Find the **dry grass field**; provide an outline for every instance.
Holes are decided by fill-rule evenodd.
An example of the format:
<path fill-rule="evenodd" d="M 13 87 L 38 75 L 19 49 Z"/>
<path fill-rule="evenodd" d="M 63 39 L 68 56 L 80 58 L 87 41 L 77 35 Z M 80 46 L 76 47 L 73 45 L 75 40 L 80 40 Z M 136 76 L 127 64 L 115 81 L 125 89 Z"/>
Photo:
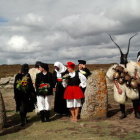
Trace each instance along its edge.
<path fill-rule="evenodd" d="M 0 78 L 9 76 L 13 76 L 14 75 L 20 71 L 21 65 L 0 65 Z M 112 64 L 93 64 L 95 65 L 90 64 L 86 66 L 91 70 L 91 71 L 95 69 L 103 68 L 104 69 L 108 69 L 108 67 Z M 49 64 L 50 71 L 51 71 L 52 73 L 54 68 L 52 64 Z M 33 67 L 33 65 L 30 65 L 30 67 Z"/>

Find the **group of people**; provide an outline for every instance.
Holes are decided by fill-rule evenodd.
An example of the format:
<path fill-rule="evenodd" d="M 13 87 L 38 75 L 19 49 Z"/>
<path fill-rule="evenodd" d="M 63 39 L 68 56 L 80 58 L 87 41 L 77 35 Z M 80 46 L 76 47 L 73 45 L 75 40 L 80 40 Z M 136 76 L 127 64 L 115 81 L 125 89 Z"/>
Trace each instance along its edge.
<path fill-rule="evenodd" d="M 54 62 L 54 73 L 50 73 L 48 64 L 38 61 L 36 63 L 34 68 L 29 69 L 29 65 L 27 64 L 22 65 L 21 70 L 15 77 L 14 88 L 14 95 L 16 103 L 16 110 L 20 112 L 21 121 L 21 125 L 24 126 L 28 121 L 26 116 L 27 112 L 31 112 L 35 109 L 39 111 L 40 118 L 42 122 L 46 122 L 50 121 L 50 112 L 52 104 L 52 95 L 55 95 L 54 102 L 54 112 L 58 115 L 64 116 L 62 115 L 70 116 L 71 122 L 77 122 L 80 114 L 82 105 L 83 105 L 85 96 L 84 94 L 87 84 L 87 78 L 92 74 L 86 67 L 86 61 L 82 60 L 78 60 L 79 64 L 78 65 L 78 70 L 76 70 L 76 65 L 72 62 L 67 62 L 66 66 L 60 62 Z M 137 62 L 132 61 L 128 62 L 126 58 L 121 56 L 121 60 L 120 64 L 115 64 L 109 68 L 106 74 L 109 79 L 114 83 L 114 100 L 120 104 L 120 111 L 123 113 L 120 117 L 121 120 L 127 116 L 125 109 L 125 104 L 128 98 L 132 100 L 134 110 L 136 118 L 140 119 L 140 51 L 137 56 Z"/>
<path fill-rule="evenodd" d="M 50 113 L 52 101 L 52 95 L 56 96 L 55 97 L 54 102 L 54 112 L 58 115 L 62 115 L 70 116 L 72 122 L 77 122 L 78 120 L 81 108 L 84 102 L 84 93 L 86 88 L 86 84 L 88 76 L 90 76 L 91 72 L 86 68 L 86 61 L 84 60 L 78 60 L 79 64 L 78 65 L 79 70 L 76 70 L 76 66 L 75 63 L 71 62 L 67 62 L 66 66 L 60 62 L 55 62 L 54 65 L 54 71 L 52 74 L 49 70 L 49 68 L 48 64 L 38 61 L 36 62 L 35 67 L 30 69 L 28 64 L 23 64 L 19 73 L 16 75 L 14 85 L 14 96 L 16 103 L 16 111 L 20 112 L 21 121 L 21 125 L 24 126 L 27 122 L 28 121 L 26 116 L 28 112 L 32 112 L 34 109 L 38 110 L 40 117 L 40 118 L 42 122 L 46 122 L 50 121 Z"/>

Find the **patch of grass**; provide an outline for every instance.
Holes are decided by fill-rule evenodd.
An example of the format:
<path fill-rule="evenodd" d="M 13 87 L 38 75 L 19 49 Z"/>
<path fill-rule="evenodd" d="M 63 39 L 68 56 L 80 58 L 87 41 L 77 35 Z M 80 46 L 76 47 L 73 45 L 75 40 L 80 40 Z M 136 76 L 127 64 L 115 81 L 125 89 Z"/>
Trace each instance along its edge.
<path fill-rule="evenodd" d="M 131 132 L 133 133 L 128 133 L 128 134 L 125 139 L 126 140 L 140 140 L 140 134 L 138 133 Z"/>
<path fill-rule="evenodd" d="M 30 116 L 30 123 L 26 126 L 28 127 L 23 128 L 19 126 L 17 127 L 19 128 L 14 127 L 10 128 L 12 130 L 7 130 L 7 133 L 4 135 L 0 137 L 1 140 L 39 140 L 37 139 L 44 140 L 55 140 L 53 139 L 60 140 L 64 140 L 62 139 L 70 140 L 74 139 L 79 140 L 103 140 L 119 140 L 118 138 L 111 136 L 109 136 L 109 129 L 107 129 L 109 124 L 103 121 L 94 122 L 86 122 L 81 121 L 77 123 L 73 123 L 69 121 L 69 118 L 66 118 L 66 120 L 61 120 L 61 119 L 53 121 L 46 123 L 41 123 L 38 117 L 33 113 L 31 113 Z M 19 118 L 18 120 L 16 115 L 15 117 L 19 122 Z"/>

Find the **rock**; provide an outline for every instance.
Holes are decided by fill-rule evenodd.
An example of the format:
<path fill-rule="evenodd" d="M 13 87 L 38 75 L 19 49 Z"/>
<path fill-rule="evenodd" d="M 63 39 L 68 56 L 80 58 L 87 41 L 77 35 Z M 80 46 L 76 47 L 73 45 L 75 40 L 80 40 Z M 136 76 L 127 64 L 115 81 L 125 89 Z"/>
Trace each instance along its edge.
<path fill-rule="evenodd" d="M 14 86 L 10 84 L 7 85 L 3 87 L 6 89 L 12 89 Z"/>
<path fill-rule="evenodd" d="M 14 84 L 14 80 L 10 80 L 9 83 L 10 84 Z"/>
<path fill-rule="evenodd" d="M 0 129 L 1 131 L 4 126 L 6 121 L 6 116 L 5 107 L 3 99 L 1 92 L 0 93 Z"/>
<path fill-rule="evenodd" d="M 87 82 L 87 87 L 85 93 L 85 102 L 82 108 L 81 113 L 81 118 L 84 119 L 88 120 L 97 119 L 102 119 L 107 117 L 107 115 L 108 95 L 106 80 L 105 76 L 105 72 L 102 70 L 95 70 L 89 78 Z"/>
<path fill-rule="evenodd" d="M 14 84 L 15 77 L 9 77 L 10 81 L 9 79 L 9 84 Z"/>
<path fill-rule="evenodd" d="M 9 77 L 5 78 L 1 78 L 0 81 L 0 85 L 4 85 L 8 84 L 10 79 L 9 78 Z"/>

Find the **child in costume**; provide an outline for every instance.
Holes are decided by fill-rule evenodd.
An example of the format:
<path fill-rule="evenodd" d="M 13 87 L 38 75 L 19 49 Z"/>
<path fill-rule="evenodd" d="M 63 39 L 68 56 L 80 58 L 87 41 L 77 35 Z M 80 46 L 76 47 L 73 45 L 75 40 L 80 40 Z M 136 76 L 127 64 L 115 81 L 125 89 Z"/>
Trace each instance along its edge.
<path fill-rule="evenodd" d="M 84 88 L 86 87 L 86 77 L 84 75 L 77 71 L 75 71 L 75 64 L 72 62 L 67 62 L 67 68 L 69 73 L 68 77 L 64 80 L 63 81 L 63 85 L 66 87 L 64 95 L 64 99 L 66 99 L 67 104 L 67 108 L 69 108 L 71 113 L 71 121 L 77 122 L 80 109 L 81 105 L 82 107 L 81 99 L 84 98 L 84 95 L 82 90 L 81 87 Z"/>

